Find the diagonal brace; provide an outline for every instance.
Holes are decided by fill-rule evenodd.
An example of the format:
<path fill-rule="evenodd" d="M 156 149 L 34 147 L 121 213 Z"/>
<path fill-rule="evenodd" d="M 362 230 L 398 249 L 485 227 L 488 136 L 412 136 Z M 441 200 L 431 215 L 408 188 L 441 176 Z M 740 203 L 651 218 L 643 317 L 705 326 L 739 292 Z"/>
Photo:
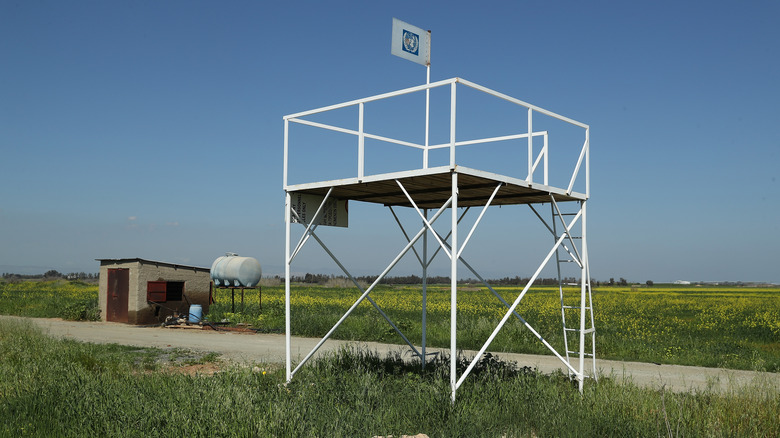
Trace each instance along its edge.
<path fill-rule="evenodd" d="M 479 351 L 462 375 L 456 384 L 456 389 L 460 386 L 482 356 L 512 314 L 519 303 L 528 291 L 535 281 L 552 256 L 566 237 L 562 235 L 555 244 L 541 263 L 536 271 L 522 291 L 489 337 Z M 570 224 L 566 231 L 569 231 L 579 217 L 576 217 Z M 582 373 L 574 371 L 577 377 L 581 379 Z"/>
<path fill-rule="evenodd" d="M 388 206 L 389 209 L 399 227 L 407 242 L 411 240 L 392 206 Z M 412 247 L 412 250 L 417 258 L 421 266 L 425 265 L 422 258 L 419 254 L 416 248 Z"/>
<path fill-rule="evenodd" d="M 401 337 L 408 345 L 414 351 L 415 355 L 420 356 L 420 352 L 415 347 L 390 318 L 368 294 L 366 298 L 380 314 Z M 322 247 L 339 267 L 342 271 L 353 283 L 361 293 L 365 292 L 354 278 L 343 265 L 315 233 L 312 232 L 312 237 L 319 242 Z"/>
<path fill-rule="evenodd" d="M 547 222 L 537 211 L 531 204 L 528 204 L 531 209 L 540 220 L 545 227 L 547 228 L 554 237 L 556 239 L 559 237 L 554 229 L 549 226 Z M 569 255 L 576 262 L 577 257 L 572 252 L 567 245 L 561 243 L 561 246 Z"/>
<path fill-rule="evenodd" d="M 421 266 L 425 268 L 429 267 L 437 255 L 441 251 L 441 247 L 438 247 L 431 257 L 428 260 L 425 264 L 422 259 L 418 256 Z M 403 226 L 400 221 L 396 215 L 396 221 L 402 231 L 408 242 L 410 239 L 407 234 Z M 467 214 L 471 207 L 466 207 L 459 218 L 457 222 L 460 223 L 465 216 Z M 449 238 L 452 232 L 450 231 L 442 240 L 446 242 Z M 415 252 L 417 254 L 416 249 L 412 248 Z M 392 213 L 392 207 L 390 207 Z M 395 216 L 395 213 L 392 214 Z"/>
<path fill-rule="evenodd" d="M 342 323 L 357 307 L 379 283 L 395 266 L 414 244 L 421 238 L 425 231 L 424 226 L 414 237 L 399 253 L 393 260 L 377 278 L 363 293 L 347 311 L 304 358 L 290 374 L 290 378 L 307 362 Z M 451 198 L 440 208 L 432 218 L 431 223 L 444 213 L 446 209 L 451 203 Z"/>
<path fill-rule="evenodd" d="M 436 233 L 431 224 L 425 217 L 420 210 L 401 182 L 396 179 L 396 182 L 408 199 L 415 210 L 419 215 L 425 225 L 432 233 L 437 240 L 441 248 L 447 253 L 448 257 L 453 258 L 449 251 L 445 247 L 444 242 L 440 238 L 440 236 Z M 452 202 L 452 196 L 447 202 L 449 203 Z"/>
<path fill-rule="evenodd" d="M 509 305 L 478 272 L 462 257 L 458 258 L 493 294 L 498 300 L 502 302 L 521 323 L 559 359 L 561 360 L 566 367 L 576 374 L 577 372 L 566 359 L 561 356 L 554 347 L 547 342 L 531 325 Z"/>
<path fill-rule="evenodd" d="M 332 193 L 333 187 L 330 187 L 311 220 L 306 226 L 306 228 L 290 258 L 287 262 L 291 263 L 308 240 L 310 233 L 317 227 L 316 222 L 329 197 Z M 290 209 L 298 222 L 302 222 L 300 217 L 291 206 Z"/>
<path fill-rule="evenodd" d="M 353 277 L 333 253 L 329 249 L 321 239 L 314 232 L 314 230 L 307 227 L 308 232 L 320 245 L 358 289 L 362 293 L 364 291 Z M 420 356 L 419 352 L 415 347 L 371 297 L 367 296 L 368 300 L 380 314 L 402 338 L 411 348 L 415 353 L 416 355 Z M 296 216 L 296 219 L 300 220 L 300 216 L 293 210 L 290 211 Z"/>

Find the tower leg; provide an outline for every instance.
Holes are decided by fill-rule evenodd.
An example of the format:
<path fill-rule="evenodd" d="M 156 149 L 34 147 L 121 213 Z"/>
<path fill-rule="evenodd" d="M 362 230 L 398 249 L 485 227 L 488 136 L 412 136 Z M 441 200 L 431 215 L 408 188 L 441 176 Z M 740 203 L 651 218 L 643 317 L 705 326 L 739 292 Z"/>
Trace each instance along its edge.
<path fill-rule="evenodd" d="M 427 253 L 428 247 L 428 231 L 426 227 L 423 237 L 422 264 L 422 318 L 421 351 L 421 356 L 422 368 L 424 371 L 427 362 L 426 347 L 427 325 L 427 277 L 428 257 Z M 428 210 L 424 208 L 423 212 L 427 222 Z M 423 227 L 425 227 L 425 223 L 423 223 Z"/>
<path fill-rule="evenodd" d="M 457 341 L 456 337 L 457 319 L 457 283 L 458 241 L 457 227 L 458 227 L 457 205 L 458 197 L 458 174 L 452 171 L 452 192 L 451 217 L 451 303 L 451 334 L 450 357 L 450 379 L 452 394 L 452 402 L 455 403 L 455 398 L 457 386 L 456 364 L 457 360 Z"/>
<path fill-rule="evenodd" d="M 286 236 L 285 249 L 285 335 L 286 357 L 286 379 L 288 383 L 292 377 L 291 358 L 291 320 L 290 297 L 290 263 L 291 249 L 290 245 L 291 231 L 291 197 L 289 193 L 286 193 L 285 209 L 285 232 Z"/>

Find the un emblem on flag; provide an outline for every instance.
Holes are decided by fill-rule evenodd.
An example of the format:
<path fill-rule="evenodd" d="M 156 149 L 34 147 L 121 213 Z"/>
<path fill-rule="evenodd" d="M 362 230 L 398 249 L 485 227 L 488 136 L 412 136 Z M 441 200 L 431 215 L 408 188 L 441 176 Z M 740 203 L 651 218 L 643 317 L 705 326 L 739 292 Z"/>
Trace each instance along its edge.
<path fill-rule="evenodd" d="M 414 55 L 419 56 L 419 36 L 412 32 L 403 29 L 403 50 Z"/>

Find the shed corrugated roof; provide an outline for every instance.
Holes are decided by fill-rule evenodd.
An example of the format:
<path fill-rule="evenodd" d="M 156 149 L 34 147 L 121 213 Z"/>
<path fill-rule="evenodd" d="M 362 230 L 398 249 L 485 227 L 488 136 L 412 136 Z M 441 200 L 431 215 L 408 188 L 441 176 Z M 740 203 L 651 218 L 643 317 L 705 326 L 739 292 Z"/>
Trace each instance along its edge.
<path fill-rule="evenodd" d="M 139 258 L 107 258 L 103 259 L 95 259 L 103 264 L 103 262 L 117 263 L 136 262 L 166 266 L 176 268 L 190 269 L 198 271 L 210 272 L 210 268 L 192 266 L 159 261 L 157 261 Z"/>

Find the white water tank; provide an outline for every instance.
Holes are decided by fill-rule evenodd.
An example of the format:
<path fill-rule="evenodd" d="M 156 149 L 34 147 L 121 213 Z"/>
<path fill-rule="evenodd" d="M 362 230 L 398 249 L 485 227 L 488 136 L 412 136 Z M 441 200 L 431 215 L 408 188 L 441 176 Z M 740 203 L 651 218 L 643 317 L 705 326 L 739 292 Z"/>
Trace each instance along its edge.
<path fill-rule="evenodd" d="M 216 286 L 252 287 L 258 284 L 262 275 L 262 271 L 260 263 L 255 259 L 251 257 L 241 257 L 234 253 L 226 253 L 225 255 L 216 259 L 213 263 L 210 272 L 211 278 Z"/>

